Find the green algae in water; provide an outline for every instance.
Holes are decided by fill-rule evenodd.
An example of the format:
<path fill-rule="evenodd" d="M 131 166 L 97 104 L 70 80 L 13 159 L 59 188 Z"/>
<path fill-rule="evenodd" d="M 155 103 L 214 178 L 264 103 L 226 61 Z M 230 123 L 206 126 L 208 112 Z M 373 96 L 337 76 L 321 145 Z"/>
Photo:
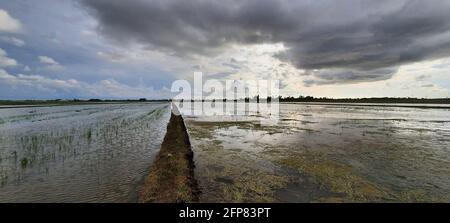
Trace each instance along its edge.
<path fill-rule="evenodd" d="M 275 174 L 267 170 L 260 169 L 253 159 L 246 154 L 241 152 L 243 150 L 236 148 L 224 148 L 221 141 L 214 138 L 212 133 L 216 130 L 225 127 L 230 127 L 234 123 L 220 123 L 224 125 L 217 126 L 212 123 L 190 123 L 189 130 L 193 144 L 193 148 L 196 159 L 196 176 L 199 181 L 200 185 L 204 189 L 201 195 L 201 201 L 212 202 L 272 202 L 276 201 L 275 192 L 279 189 L 284 187 L 288 182 L 288 177 Z"/>
<path fill-rule="evenodd" d="M 328 159 L 323 154 L 312 152 L 300 153 L 274 153 L 279 156 L 274 159 L 277 164 L 288 167 L 293 168 L 300 172 L 309 176 L 325 189 L 341 195 L 337 196 L 323 197 L 314 201 L 319 202 L 446 202 L 448 198 L 444 195 L 439 197 L 428 193 L 421 189 L 405 189 L 400 191 L 396 191 L 390 188 L 369 180 L 361 175 L 351 166 Z"/>
<path fill-rule="evenodd" d="M 275 192 L 279 189 L 283 188 L 288 182 L 288 177 L 270 174 L 266 172 L 260 171 L 253 171 L 251 175 L 245 175 L 238 178 L 237 182 L 230 184 L 225 185 L 223 193 L 224 201 L 233 202 L 272 202 L 276 201 Z"/>
<path fill-rule="evenodd" d="M 334 202 L 339 201 L 356 202 L 379 201 L 388 201 L 393 199 L 388 190 L 365 179 L 357 174 L 351 167 L 334 161 L 328 160 L 322 155 L 317 153 L 304 153 L 300 154 L 290 154 L 275 161 L 277 163 L 283 166 L 294 168 L 300 172 L 309 176 L 319 185 L 336 193 L 344 195 L 340 197 L 321 198 L 323 202 L 331 201 Z"/>

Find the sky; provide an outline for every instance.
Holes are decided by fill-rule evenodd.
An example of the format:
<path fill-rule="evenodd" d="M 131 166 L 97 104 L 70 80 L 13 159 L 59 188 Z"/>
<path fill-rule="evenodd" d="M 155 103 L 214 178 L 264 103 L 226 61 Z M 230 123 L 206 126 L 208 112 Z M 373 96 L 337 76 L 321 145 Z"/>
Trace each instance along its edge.
<path fill-rule="evenodd" d="M 450 12 L 450 0 L 349 0 L 343 1 L 329 0 L 157 0 L 15 0 L 11 1 L 0 1 L 0 99 L 85 99 L 94 98 L 117 99 L 140 98 L 159 99 L 173 96 L 170 90 L 173 81 L 181 79 L 192 80 L 194 72 L 202 72 L 205 79 L 241 80 L 280 79 L 280 95 L 285 96 L 311 95 L 317 97 L 347 98 L 370 97 L 416 97 L 435 98 L 450 97 Z"/>

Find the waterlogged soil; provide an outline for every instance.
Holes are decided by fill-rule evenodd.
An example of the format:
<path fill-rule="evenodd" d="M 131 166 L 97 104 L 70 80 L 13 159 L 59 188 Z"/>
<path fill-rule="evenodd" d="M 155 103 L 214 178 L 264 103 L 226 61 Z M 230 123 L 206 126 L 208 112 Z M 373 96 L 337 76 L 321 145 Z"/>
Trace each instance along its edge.
<path fill-rule="evenodd" d="M 137 202 L 139 190 L 164 137 L 170 113 L 169 103 L 129 103 L 124 104 L 75 105 L 71 106 L 18 108 L 0 109 L 0 202 Z"/>
<path fill-rule="evenodd" d="M 317 105 L 293 104 L 281 104 L 278 122 L 267 122 L 264 114 L 251 112 L 244 116 L 220 116 L 184 115 L 193 148 L 196 166 L 195 175 L 202 191 L 199 201 L 208 202 L 450 202 L 450 114 L 450 110 L 445 108 L 404 107 L 351 106 L 351 104 L 327 105 Z"/>

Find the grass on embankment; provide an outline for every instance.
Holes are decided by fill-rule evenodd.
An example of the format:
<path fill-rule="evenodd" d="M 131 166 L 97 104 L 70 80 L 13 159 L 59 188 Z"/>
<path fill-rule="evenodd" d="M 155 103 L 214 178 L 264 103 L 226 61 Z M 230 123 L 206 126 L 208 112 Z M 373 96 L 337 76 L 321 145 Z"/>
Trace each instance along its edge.
<path fill-rule="evenodd" d="M 197 202 L 199 192 L 197 183 L 194 177 L 194 170 L 193 153 L 191 149 L 191 145 L 189 139 L 183 119 L 181 115 L 176 115 L 172 114 L 167 128 L 167 132 L 156 159 L 151 168 L 143 189 L 140 194 L 139 202 L 146 203 L 150 202 L 165 203 L 174 203 Z"/>

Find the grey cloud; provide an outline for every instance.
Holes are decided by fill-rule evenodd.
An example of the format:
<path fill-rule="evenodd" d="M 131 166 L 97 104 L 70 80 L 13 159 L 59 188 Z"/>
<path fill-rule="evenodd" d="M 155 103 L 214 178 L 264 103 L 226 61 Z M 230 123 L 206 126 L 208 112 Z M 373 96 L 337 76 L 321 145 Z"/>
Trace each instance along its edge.
<path fill-rule="evenodd" d="M 27 98 L 28 100 L 30 96 L 40 98 L 38 93 L 45 92 L 50 92 L 53 97 L 73 95 L 84 98 L 95 96 L 107 98 L 127 98 L 152 97 L 153 99 L 157 99 L 173 97 L 173 93 L 168 89 L 164 88 L 157 90 L 151 87 L 137 86 L 131 86 L 118 82 L 113 79 L 102 80 L 97 83 L 89 83 L 83 82 L 73 79 L 66 80 L 60 79 L 54 79 L 38 75 L 27 75 L 21 74 L 13 75 L 2 69 L 0 69 L 0 95 L 0 99 L 13 98 L 22 99 Z M 10 90 L 13 85 L 14 90 Z"/>
<path fill-rule="evenodd" d="M 356 83 L 378 81 L 391 79 L 390 78 L 397 72 L 398 68 L 381 68 L 378 69 L 367 71 L 352 70 L 342 69 L 331 69 L 318 72 L 313 72 L 308 75 L 315 77 L 314 79 L 308 79 L 304 81 L 304 85 L 308 87 L 315 85 L 337 84 L 350 83 Z"/>
<path fill-rule="evenodd" d="M 421 87 L 427 88 L 431 88 L 437 86 L 433 84 L 424 84 L 426 85 L 421 85 Z"/>
<path fill-rule="evenodd" d="M 416 81 L 423 81 L 427 80 L 431 78 L 431 75 L 420 75 L 415 77 Z"/>
<path fill-rule="evenodd" d="M 218 72 L 220 73 L 215 73 L 207 75 L 207 79 L 223 79 L 228 77 L 234 73 L 232 72 Z"/>
<path fill-rule="evenodd" d="M 235 64 L 229 63 L 222 63 L 222 65 L 233 69 L 240 69 L 240 66 Z"/>
<path fill-rule="evenodd" d="M 231 69 L 235 70 L 239 71 L 242 67 L 242 62 L 240 62 L 234 58 L 230 58 L 229 62 L 223 62 L 222 65 L 226 67 L 233 68 Z"/>
<path fill-rule="evenodd" d="M 18 65 L 17 61 L 15 59 L 11 58 L 9 58 L 7 52 L 0 48 L 0 67 L 13 67 Z"/>
<path fill-rule="evenodd" d="M 311 79 L 307 79 L 303 81 L 304 86 L 306 87 L 310 87 L 316 84 L 317 83 L 313 80 Z"/>
<path fill-rule="evenodd" d="M 344 1 L 326 0 L 311 1 L 271 0 L 231 0 L 215 1 L 193 0 L 188 1 L 168 0 L 79 0 L 86 9 L 99 20 L 99 31 L 110 39 L 123 43 L 139 42 L 151 49 L 166 51 L 182 56 L 187 56 L 195 54 L 212 55 L 225 49 L 230 44 L 283 43 L 288 50 L 275 55 L 282 60 L 293 64 L 298 68 L 313 71 L 314 83 L 335 83 L 373 81 L 389 79 L 393 74 L 385 70 L 395 70 L 398 66 L 413 62 L 450 56 L 450 1 L 442 0 L 400 0 L 396 1 L 384 0 L 375 1 L 369 0 L 348 0 Z"/>
<path fill-rule="evenodd" d="M 26 43 L 22 40 L 18 38 L 7 36 L 4 36 L 0 37 L 0 39 L 1 41 L 18 47 L 22 47 L 26 45 Z"/>

